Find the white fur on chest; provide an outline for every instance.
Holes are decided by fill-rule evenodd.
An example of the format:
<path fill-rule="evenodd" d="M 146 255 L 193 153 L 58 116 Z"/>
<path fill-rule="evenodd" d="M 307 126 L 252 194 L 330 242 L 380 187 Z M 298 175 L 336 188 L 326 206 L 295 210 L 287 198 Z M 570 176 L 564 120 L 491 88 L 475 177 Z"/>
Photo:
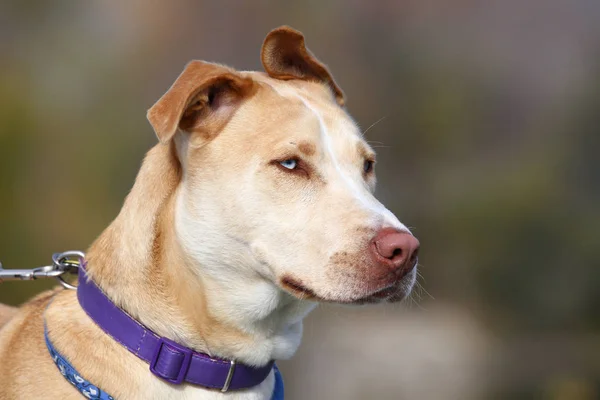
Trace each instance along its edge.
<path fill-rule="evenodd" d="M 162 400 L 270 400 L 273 394 L 275 382 L 275 375 L 272 371 L 267 378 L 260 384 L 250 389 L 241 391 L 233 391 L 224 393 L 214 390 L 209 390 L 196 386 L 187 384 L 179 386 L 174 386 L 166 383 L 158 379 L 147 380 L 148 384 L 144 389 L 140 391 L 136 399 L 145 400 L 151 399 Z"/>
<path fill-rule="evenodd" d="M 217 212 L 211 213 L 204 212 L 202 217 L 195 215 L 195 210 L 186 203 L 186 195 L 191 196 L 185 189 L 178 193 L 175 215 L 175 226 L 178 239 L 187 253 L 196 260 L 201 269 L 197 271 L 203 281 L 207 301 L 212 314 L 226 324 L 233 326 L 249 335 L 253 339 L 246 343 L 236 343 L 235 358 L 239 361 L 262 366 L 273 359 L 288 359 L 295 353 L 301 342 L 302 330 L 302 319 L 315 307 L 315 303 L 296 299 L 285 293 L 259 273 L 261 264 L 253 255 L 250 246 L 231 237 L 222 225 L 222 218 Z M 205 209 L 211 207 L 212 198 L 196 199 L 198 203 L 202 202 Z"/>

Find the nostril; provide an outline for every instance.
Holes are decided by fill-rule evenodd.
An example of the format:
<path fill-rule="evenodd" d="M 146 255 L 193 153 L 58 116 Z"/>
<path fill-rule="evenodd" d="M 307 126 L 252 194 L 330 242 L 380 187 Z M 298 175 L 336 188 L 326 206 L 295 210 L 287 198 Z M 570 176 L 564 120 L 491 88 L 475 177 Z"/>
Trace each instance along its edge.
<path fill-rule="evenodd" d="M 411 255 L 409 262 L 410 262 L 410 265 L 414 265 L 416 262 L 418 258 L 419 248 L 416 248 Z"/>
<path fill-rule="evenodd" d="M 380 264 L 385 265 L 390 268 L 401 270 L 406 272 L 416 265 L 416 261 L 418 256 L 419 242 L 414 236 L 409 233 L 395 230 L 395 229 L 386 228 L 378 232 L 372 241 L 371 251 Z"/>

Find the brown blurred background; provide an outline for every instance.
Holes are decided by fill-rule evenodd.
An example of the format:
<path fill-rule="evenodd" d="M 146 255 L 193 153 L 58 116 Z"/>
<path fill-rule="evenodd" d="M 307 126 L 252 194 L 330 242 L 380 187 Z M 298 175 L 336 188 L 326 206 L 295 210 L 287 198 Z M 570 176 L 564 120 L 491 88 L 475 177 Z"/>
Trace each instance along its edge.
<path fill-rule="evenodd" d="M 591 0 L 472 1 L 468 0 L 334 1 L 169 1 L 46 2 L 42 1 L 0 1 L 0 259 L 7 268 L 28 268 L 46 264 L 52 252 L 86 248 L 117 213 L 132 184 L 144 153 L 157 141 L 144 115 L 191 58 L 218 61 L 242 69 L 260 69 L 259 48 L 267 31 L 286 23 L 304 32 L 309 47 L 330 67 L 347 96 L 349 109 L 363 129 L 383 118 L 366 135 L 378 151 L 379 196 L 416 234 L 422 242 L 421 281 L 427 292 L 415 293 L 412 305 L 354 308 L 322 306 L 306 320 L 303 346 L 293 360 L 282 362 L 288 399 L 532 399 L 583 400 L 600 398 L 600 244 L 600 2 Z M 18 304 L 51 283 L 38 281 L 0 284 L 0 302 Z"/>

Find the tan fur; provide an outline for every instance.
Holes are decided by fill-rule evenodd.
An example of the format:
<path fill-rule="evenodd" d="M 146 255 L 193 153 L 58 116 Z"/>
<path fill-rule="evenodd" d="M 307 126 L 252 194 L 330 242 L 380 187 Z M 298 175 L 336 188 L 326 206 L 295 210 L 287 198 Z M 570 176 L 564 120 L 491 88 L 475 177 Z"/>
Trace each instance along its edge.
<path fill-rule="evenodd" d="M 363 161 L 375 155 L 343 108 L 343 94 L 325 67 L 306 49 L 301 33 L 283 26 L 268 35 L 261 54 L 267 73 L 241 72 L 220 65 L 196 61 L 190 62 L 168 92 L 148 111 L 148 118 L 161 142 L 149 151 L 119 214 L 87 251 L 88 273 L 116 304 L 156 333 L 208 354 L 260 366 L 274 358 L 289 358 L 299 345 L 303 318 L 314 306 L 310 299 L 343 302 L 360 301 L 385 285 L 398 284 L 397 298 L 404 297 L 412 284 L 408 281 L 399 282 L 392 273 L 365 255 L 374 232 L 386 226 L 407 229 L 373 197 L 375 175 L 363 173 Z M 187 385 L 176 388 L 151 375 L 146 364 L 110 338 L 88 318 L 77 302 L 75 291 L 59 289 L 41 294 L 18 310 L 0 308 L 0 324 L 11 318 L 0 331 L 0 399 L 50 398 L 75 399 L 81 395 L 62 377 L 50 358 L 43 339 L 44 321 L 51 341 L 84 377 L 119 399 L 270 399 L 274 376 L 249 390 L 223 394 Z M 287 159 L 297 159 L 298 167 L 291 172 L 280 164 Z"/>
<path fill-rule="evenodd" d="M 0 328 L 10 320 L 17 312 L 17 308 L 13 307 L 5 306 L 7 305 L 0 304 Z"/>

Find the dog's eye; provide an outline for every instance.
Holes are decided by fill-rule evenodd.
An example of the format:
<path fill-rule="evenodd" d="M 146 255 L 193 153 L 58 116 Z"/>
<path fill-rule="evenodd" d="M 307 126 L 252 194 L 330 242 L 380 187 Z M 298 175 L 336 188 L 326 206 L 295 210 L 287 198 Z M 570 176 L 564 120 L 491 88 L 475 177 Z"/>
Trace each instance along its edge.
<path fill-rule="evenodd" d="M 373 169 L 374 165 L 374 161 L 372 160 L 366 160 L 364 161 L 363 170 L 365 174 L 366 174 L 370 173 Z"/>
<path fill-rule="evenodd" d="M 292 170 L 296 169 L 298 162 L 296 159 L 285 159 L 287 160 L 280 161 L 279 164 L 283 167 L 287 169 Z"/>
<path fill-rule="evenodd" d="M 309 164 L 305 162 L 301 159 L 297 157 L 288 155 L 289 158 L 283 158 L 272 160 L 271 164 L 276 166 L 279 170 L 292 174 L 300 176 L 309 177 L 310 171 L 311 173 L 311 168 Z"/>

